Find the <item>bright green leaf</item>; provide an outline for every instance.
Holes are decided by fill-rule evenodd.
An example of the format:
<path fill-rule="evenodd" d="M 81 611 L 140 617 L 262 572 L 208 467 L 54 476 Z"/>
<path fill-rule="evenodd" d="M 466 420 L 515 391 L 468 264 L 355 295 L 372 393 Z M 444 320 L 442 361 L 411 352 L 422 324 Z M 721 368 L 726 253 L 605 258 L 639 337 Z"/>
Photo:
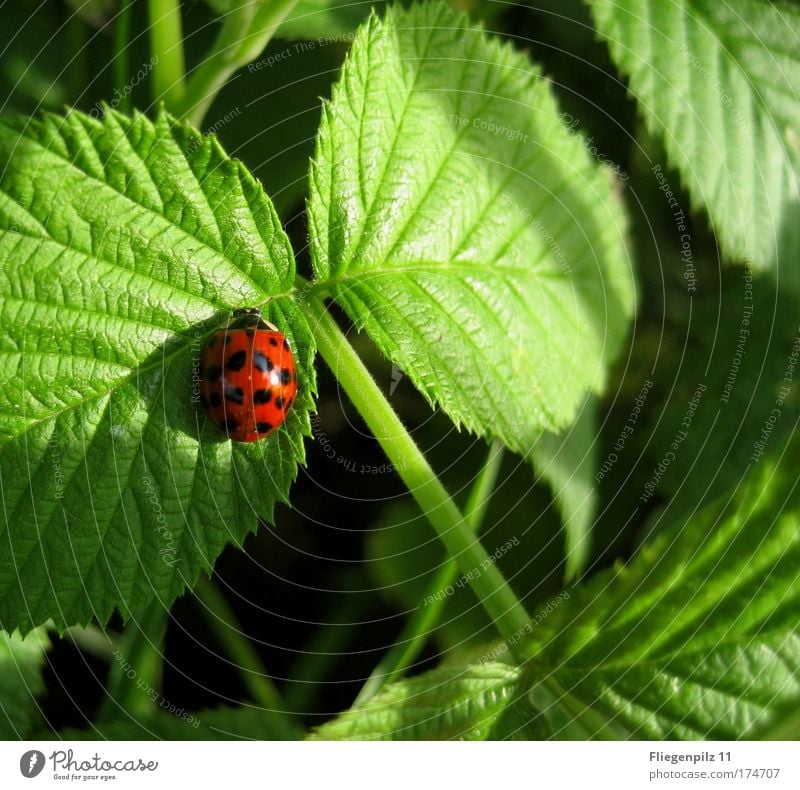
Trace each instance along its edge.
<path fill-rule="evenodd" d="M 415 6 L 408 11 L 391 8 L 382 22 L 374 16 L 360 29 L 323 118 L 310 178 L 309 221 L 313 262 L 319 290 L 329 293 L 431 402 L 438 402 L 453 420 L 475 431 L 501 438 L 509 446 L 526 453 L 543 430 L 568 426 L 587 390 L 603 388 L 607 363 L 620 348 L 634 304 L 630 265 L 624 244 L 625 217 L 605 169 L 590 159 L 580 137 L 567 132 L 547 82 L 521 53 L 469 25 L 467 19 L 438 3 Z"/>
<path fill-rule="evenodd" d="M 333 721 L 317 729 L 311 737 L 316 740 L 442 740 L 449 739 L 484 740 L 490 734 L 492 723 L 512 698 L 521 670 L 499 662 L 489 662 L 470 666 L 446 666 L 411 679 L 392 684 L 362 707 L 346 712 Z"/>
<path fill-rule="evenodd" d="M 777 462 L 766 460 L 754 468 L 729 502 L 720 503 L 663 533 L 627 566 L 597 576 L 534 630 L 530 651 L 536 667 L 530 676 L 555 680 L 572 706 L 581 705 L 603 717 L 602 725 L 624 726 L 632 736 L 655 738 L 743 738 L 768 725 L 786 705 L 800 697 L 800 681 L 796 669 L 800 660 L 800 529 L 800 500 L 796 492 L 800 442 L 794 441 Z"/>
<path fill-rule="evenodd" d="M 319 738 L 585 738 L 589 737 L 706 738 L 729 739 L 794 731 L 781 723 L 800 699 L 800 571 L 800 499 L 797 494 L 800 440 L 795 440 L 777 460 L 765 461 L 754 469 L 730 501 L 718 502 L 687 522 L 680 521 L 642 550 L 629 565 L 598 574 L 584 587 L 575 587 L 533 610 L 529 631 L 518 634 L 517 646 L 528 658 L 522 671 L 505 665 L 512 653 L 505 643 L 488 646 L 473 655 L 473 665 L 448 666 L 390 686 L 363 708 L 351 710 L 318 731 Z"/>
<path fill-rule="evenodd" d="M 44 629 L 38 629 L 27 635 L 24 639 L 17 633 L 11 635 L 4 631 L 0 632 L 0 739 L 7 740 L 23 739 L 29 737 L 33 726 L 40 718 L 36 697 L 44 690 L 42 671 L 45 660 L 45 653 L 49 646 L 49 641 Z"/>
<path fill-rule="evenodd" d="M 154 125 L 140 114 L 131 119 L 109 112 L 102 122 L 76 112 L 0 128 L 0 352 L 4 357 L 0 403 L 0 478 L 4 507 L 0 543 L 0 624 L 26 630 L 51 618 L 61 627 L 97 618 L 104 623 L 116 608 L 126 615 L 155 595 L 168 604 L 212 564 L 227 542 L 240 543 L 257 525 L 257 515 L 271 519 L 276 501 L 284 501 L 303 455 L 303 434 L 309 432 L 307 412 L 314 386 L 311 362 L 315 346 L 302 315 L 287 296 L 294 284 L 294 257 L 269 200 L 241 164 L 227 157 L 217 143 L 160 114 Z M 264 312 L 294 341 L 302 393 L 285 426 L 265 441 L 247 445 L 231 443 L 206 422 L 192 394 L 202 339 L 231 308 L 262 303 L 276 295 Z"/>
<path fill-rule="evenodd" d="M 589 0 L 598 29 L 608 42 L 613 59 L 630 79 L 630 88 L 651 131 L 663 137 L 669 161 L 677 167 L 696 205 L 706 207 L 726 256 L 775 270 L 782 264 L 781 279 L 798 280 L 797 261 L 800 256 L 800 181 L 800 10 L 795 4 L 754 0 Z"/>

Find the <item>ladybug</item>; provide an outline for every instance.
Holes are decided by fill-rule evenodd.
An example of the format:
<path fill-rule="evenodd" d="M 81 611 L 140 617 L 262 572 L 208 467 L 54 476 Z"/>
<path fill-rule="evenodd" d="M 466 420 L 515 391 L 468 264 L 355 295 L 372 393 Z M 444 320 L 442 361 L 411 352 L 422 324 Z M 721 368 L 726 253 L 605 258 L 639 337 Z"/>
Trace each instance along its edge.
<path fill-rule="evenodd" d="M 284 422 L 297 393 L 296 367 L 290 344 L 277 327 L 265 321 L 257 308 L 234 310 L 232 322 L 216 331 L 203 346 L 200 361 L 200 401 L 207 416 L 217 427 L 235 441 L 250 442 L 265 438 Z"/>

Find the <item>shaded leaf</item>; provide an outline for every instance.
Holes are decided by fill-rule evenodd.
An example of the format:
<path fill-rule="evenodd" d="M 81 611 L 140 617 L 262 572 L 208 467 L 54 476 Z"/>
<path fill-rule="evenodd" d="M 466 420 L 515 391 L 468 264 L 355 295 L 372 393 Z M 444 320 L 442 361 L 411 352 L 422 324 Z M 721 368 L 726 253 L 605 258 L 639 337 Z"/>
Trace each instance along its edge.
<path fill-rule="evenodd" d="M 800 10 L 794 3 L 753 0 L 669 0 L 589 0 L 597 27 L 608 43 L 613 59 L 630 79 L 630 88 L 651 131 L 662 136 L 670 162 L 677 167 L 696 205 L 706 208 L 727 257 L 751 262 L 753 266 L 779 271 L 782 280 L 799 281 L 796 262 L 800 254 L 800 225 L 796 222 L 800 206 L 800 93 Z"/>
<path fill-rule="evenodd" d="M 30 737 L 32 729 L 41 717 L 36 697 L 44 691 L 44 681 L 42 675 L 47 650 L 50 644 L 44 629 L 38 629 L 23 638 L 17 633 L 0 632 L 0 738 L 7 740 L 23 739 Z"/>

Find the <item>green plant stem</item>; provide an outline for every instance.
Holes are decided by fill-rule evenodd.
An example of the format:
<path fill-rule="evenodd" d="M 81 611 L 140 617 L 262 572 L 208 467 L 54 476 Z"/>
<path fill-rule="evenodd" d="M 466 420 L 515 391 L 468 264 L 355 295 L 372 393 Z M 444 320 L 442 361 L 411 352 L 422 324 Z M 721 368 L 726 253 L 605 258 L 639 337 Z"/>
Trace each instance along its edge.
<path fill-rule="evenodd" d="M 441 593 L 457 580 L 458 566 L 452 559 L 442 565 L 429 584 L 420 604 L 407 622 L 396 642 L 379 663 L 366 681 L 354 703 L 354 707 L 365 703 L 379 692 L 383 686 L 403 675 L 416 659 L 433 631 L 440 621 L 447 599 Z M 495 441 L 491 446 L 481 471 L 471 491 L 464 515 L 472 534 L 479 535 L 503 459 L 503 445 Z"/>
<path fill-rule="evenodd" d="M 483 547 L 472 533 L 465 519 L 390 405 L 369 372 L 321 301 L 311 293 L 302 306 L 309 316 L 320 353 L 379 442 L 423 512 L 438 534 L 451 558 L 455 560 L 461 572 L 470 578 L 470 584 L 504 638 L 511 641 L 528 626 L 529 619 L 525 609 Z"/>
<path fill-rule="evenodd" d="M 121 0 L 120 10 L 116 18 L 114 32 L 114 44 L 113 67 L 115 94 L 119 96 L 117 108 L 120 112 L 129 113 L 131 106 L 131 98 L 126 89 L 130 78 L 129 67 L 129 47 L 131 23 L 131 15 L 132 5 L 131 0 Z"/>
<path fill-rule="evenodd" d="M 114 652 L 106 686 L 107 696 L 98 715 L 99 719 L 116 718 L 120 707 L 134 717 L 146 716 L 154 710 L 154 702 L 150 695 L 154 691 L 160 691 L 162 680 L 164 639 L 169 610 L 160 599 L 156 598 L 136 617 L 132 617 L 118 643 L 118 648 Z M 135 675 L 130 676 L 131 669 Z"/>
<path fill-rule="evenodd" d="M 303 738 L 303 731 L 296 726 L 287 713 L 285 702 L 269 676 L 258 655 L 250 642 L 244 635 L 228 602 L 215 585 L 209 580 L 202 578 L 193 590 L 195 595 L 202 604 L 201 608 L 211 630 L 223 646 L 239 671 L 243 681 L 254 701 L 262 707 L 264 715 L 270 718 L 277 738 L 289 740 Z"/>
<path fill-rule="evenodd" d="M 179 0 L 148 0 L 149 30 L 151 54 L 154 59 L 152 74 L 153 99 L 156 103 L 163 100 L 169 109 L 173 109 L 183 97 L 185 92 L 184 74 L 185 68 L 183 46 L 182 26 Z"/>
<path fill-rule="evenodd" d="M 299 0 L 250 0 L 237 6 L 225 16 L 217 38 L 201 64 L 194 70 L 188 82 L 185 95 L 174 110 L 178 116 L 186 118 L 199 129 L 210 106 L 222 88 L 236 71 L 245 66 L 261 54 L 283 21 Z"/>

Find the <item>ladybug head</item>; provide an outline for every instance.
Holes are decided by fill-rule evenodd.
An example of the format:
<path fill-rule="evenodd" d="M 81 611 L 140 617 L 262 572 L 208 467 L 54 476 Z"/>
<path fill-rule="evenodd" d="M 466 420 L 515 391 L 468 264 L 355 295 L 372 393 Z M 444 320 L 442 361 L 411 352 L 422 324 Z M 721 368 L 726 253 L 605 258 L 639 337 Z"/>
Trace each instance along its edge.
<path fill-rule="evenodd" d="M 239 308 L 234 310 L 232 314 L 232 320 L 229 324 L 229 329 L 240 329 L 250 327 L 267 330 L 274 329 L 272 325 L 263 319 L 259 308 L 255 307 L 251 308 Z"/>

